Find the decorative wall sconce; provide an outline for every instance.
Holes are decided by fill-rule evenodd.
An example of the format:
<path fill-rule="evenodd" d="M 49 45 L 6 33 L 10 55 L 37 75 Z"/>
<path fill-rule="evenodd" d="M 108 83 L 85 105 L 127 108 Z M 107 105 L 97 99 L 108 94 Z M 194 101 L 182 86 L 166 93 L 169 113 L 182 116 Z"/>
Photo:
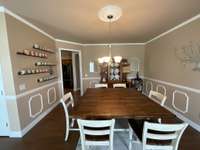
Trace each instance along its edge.
<path fill-rule="evenodd" d="M 194 44 L 191 42 L 187 45 L 183 46 L 179 49 L 175 48 L 175 54 L 178 59 L 185 65 L 189 64 L 194 66 L 193 67 L 192 70 L 195 71 L 200 71 L 200 45 L 198 44 Z"/>

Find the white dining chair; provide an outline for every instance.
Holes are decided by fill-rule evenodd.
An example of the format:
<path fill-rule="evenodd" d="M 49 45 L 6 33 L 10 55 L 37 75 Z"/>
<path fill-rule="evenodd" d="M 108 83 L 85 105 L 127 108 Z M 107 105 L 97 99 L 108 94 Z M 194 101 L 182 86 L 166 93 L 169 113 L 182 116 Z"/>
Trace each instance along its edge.
<path fill-rule="evenodd" d="M 126 83 L 115 83 L 114 85 L 113 83 L 113 88 L 126 88 Z"/>
<path fill-rule="evenodd" d="M 165 124 L 155 123 L 145 122 L 144 125 L 142 133 L 141 132 L 142 137 L 139 142 L 139 144 L 142 144 L 142 150 L 178 150 L 178 146 L 182 135 L 188 125 L 187 123 L 177 124 Z M 129 132 L 129 150 L 132 150 L 132 144 L 135 142 L 138 144 L 138 140 L 137 142 L 132 139 L 134 131 L 132 130 L 133 131 Z M 149 140 L 153 140 L 157 142 L 149 142 L 148 142 Z M 168 143 L 162 143 L 165 142 L 168 141 Z"/>
<path fill-rule="evenodd" d="M 108 84 L 104 83 L 97 83 L 99 84 L 95 84 L 95 88 L 108 88 Z"/>
<path fill-rule="evenodd" d="M 73 108 L 74 106 L 74 100 L 72 95 L 70 91 L 69 93 L 65 94 L 61 99 L 60 102 L 62 105 L 64 109 L 65 114 L 66 126 L 65 137 L 65 141 L 67 141 L 69 134 L 70 127 L 73 127 L 74 125 L 75 119 L 70 117 L 68 112 L 68 108 L 71 107 Z M 70 124 L 70 120 L 71 118 L 71 122 Z"/>
<path fill-rule="evenodd" d="M 78 125 L 80 130 L 81 144 L 82 150 L 86 150 L 88 146 L 109 146 L 109 149 L 112 150 L 113 150 L 113 134 L 115 121 L 114 119 L 110 120 L 87 120 L 77 119 Z M 103 141 L 97 140 L 90 140 L 86 137 L 89 136 L 93 137 L 102 136 L 106 136 L 106 135 L 110 137 L 106 140 L 101 140 Z"/>
<path fill-rule="evenodd" d="M 94 88 L 96 83 L 97 84 L 100 82 L 96 80 L 91 80 L 89 83 L 89 88 Z"/>
<path fill-rule="evenodd" d="M 151 90 L 148 97 L 151 99 L 152 99 L 156 102 L 160 104 L 162 106 L 164 106 L 165 102 L 166 102 L 167 96 L 160 93 L 156 91 Z M 158 118 L 158 122 L 161 123 L 161 118 Z"/>
<path fill-rule="evenodd" d="M 144 125 L 142 142 L 142 146 L 143 150 L 178 150 L 179 143 L 182 136 L 184 132 L 188 125 L 187 123 L 177 124 L 162 124 L 145 122 Z M 155 144 L 149 143 L 148 140 L 153 140 L 160 141 L 160 143 L 158 145 L 157 143 Z M 171 141 L 171 142 L 163 144 L 162 141 Z"/>
<path fill-rule="evenodd" d="M 168 97 L 156 91 L 151 90 L 149 94 L 149 98 L 155 100 L 157 103 L 159 101 L 161 106 L 164 106 L 164 104 L 167 98 Z"/>

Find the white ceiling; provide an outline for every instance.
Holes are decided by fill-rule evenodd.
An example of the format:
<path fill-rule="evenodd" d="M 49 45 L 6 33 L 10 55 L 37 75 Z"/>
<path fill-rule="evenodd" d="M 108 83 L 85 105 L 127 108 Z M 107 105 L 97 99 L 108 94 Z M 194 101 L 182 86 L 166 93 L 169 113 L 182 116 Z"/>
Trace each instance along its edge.
<path fill-rule="evenodd" d="M 166 31 L 183 22 L 200 13 L 200 0 L 0 0 L 0 4 L 17 14 L 25 18 L 42 29 L 56 38 L 59 39 L 83 43 L 105 43 L 109 42 L 116 43 L 143 43 Z M 101 21 L 98 17 L 98 12 L 100 9 L 109 4 L 117 5 L 122 8 L 123 14 L 120 19 L 112 24 L 112 34 L 111 41 L 109 41 L 108 30 L 108 24 Z"/>

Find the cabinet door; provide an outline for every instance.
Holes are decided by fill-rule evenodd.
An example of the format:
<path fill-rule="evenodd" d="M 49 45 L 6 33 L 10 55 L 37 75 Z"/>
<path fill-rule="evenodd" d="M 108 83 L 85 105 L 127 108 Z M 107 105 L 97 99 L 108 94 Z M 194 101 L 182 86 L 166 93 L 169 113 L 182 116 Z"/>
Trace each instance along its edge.
<path fill-rule="evenodd" d="M 3 91 L 3 83 L 2 78 L 1 65 L 0 68 L 0 136 L 9 136 L 9 132 L 8 119 L 7 109 L 6 102 Z"/>

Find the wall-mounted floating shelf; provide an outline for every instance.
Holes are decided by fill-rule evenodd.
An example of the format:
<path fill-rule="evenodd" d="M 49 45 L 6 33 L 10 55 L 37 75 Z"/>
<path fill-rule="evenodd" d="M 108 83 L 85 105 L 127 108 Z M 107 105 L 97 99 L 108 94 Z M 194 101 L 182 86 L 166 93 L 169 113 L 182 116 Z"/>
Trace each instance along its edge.
<path fill-rule="evenodd" d="M 53 63 L 43 62 L 37 62 L 36 61 L 35 66 L 55 66 L 57 65 Z"/>
<path fill-rule="evenodd" d="M 50 77 L 45 77 L 39 78 L 38 77 L 37 82 L 40 83 L 52 80 L 57 78 L 57 76 L 48 76 Z"/>
<path fill-rule="evenodd" d="M 33 55 L 22 52 L 18 52 L 15 54 L 21 55 L 33 57 L 35 57 L 47 59 L 47 55 L 46 54 L 38 55 Z"/>
<path fill-rule="evenodd" d="M 22 69 L 24 70 L 20 70 L 18 73 L 18 75 L 29 75 L 38 74 L 47 73 L 51 74 L 51 73 L 50 69 Z"/>
<path fill-rule="evenodd" d="M 35 49 L 46 52 L 51 53 L 55 53 L 53 50 L 46 48 L 39 46 L 41 45 L 35 44 L 33 46 L 34 50 Z"/>

